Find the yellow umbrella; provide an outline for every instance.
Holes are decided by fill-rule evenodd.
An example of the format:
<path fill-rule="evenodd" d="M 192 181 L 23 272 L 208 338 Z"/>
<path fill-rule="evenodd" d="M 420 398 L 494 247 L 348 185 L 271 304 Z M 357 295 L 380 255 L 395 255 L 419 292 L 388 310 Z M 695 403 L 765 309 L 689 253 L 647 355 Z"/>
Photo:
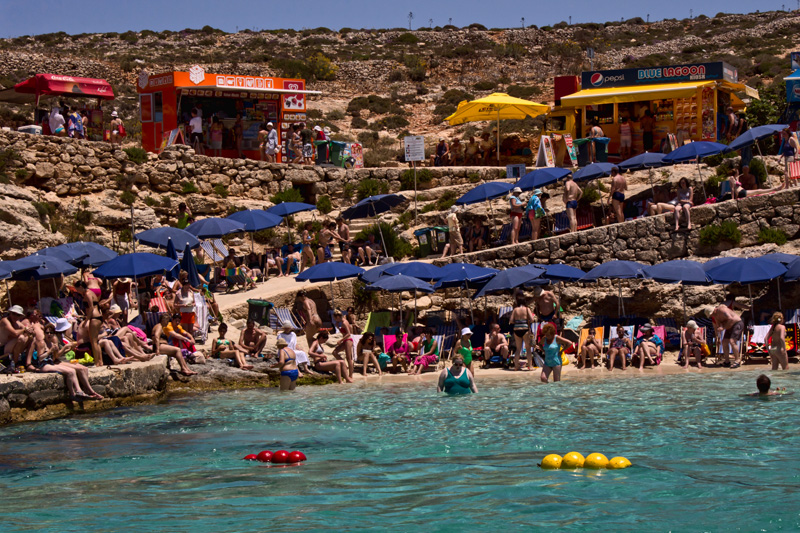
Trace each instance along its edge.
<path fill-rule="evenodd" d="M 514 119 L 521 120 L 528 116 L 535 117 L 550 111 L 550 106 L 510 96 L 504 93 L 493 93 L 488 96 L 471 101 L 462 101 L 458 106 L 457 111 L 445 119 L 452 125 L 456 125 L 468 122 L 497 120 L 497 152 L 498 164 L 500 160 L 500 141 L 499 120 L 504 119 Z"/>

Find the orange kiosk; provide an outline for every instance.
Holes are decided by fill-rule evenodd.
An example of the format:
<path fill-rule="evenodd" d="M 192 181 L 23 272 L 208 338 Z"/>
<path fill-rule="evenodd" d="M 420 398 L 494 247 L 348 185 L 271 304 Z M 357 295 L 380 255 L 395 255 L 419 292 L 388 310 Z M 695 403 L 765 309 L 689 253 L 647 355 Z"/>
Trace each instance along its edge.
<path fill-rule="evenodd" d="M 203 122 L 204 139 L 208 144 L 208 131 L 212 116 L 218 116 L 223 126 L 222 157 L 239 157 L 239 147 L 235 140 L 236 123 L 240 115 L 242 135 L 241 150 L 244 157 L 260 159 L 258 133 L 263 123 L 272 122 L 278 132 L 282 147 L 279 161 L 284 160 L 286 135 L 292 123 L 306 122 L 306 107 L 307 95 L 321 92 L 306 90 L 305 80 L 205 73 L 202 67 L 195 65 L 187 72 L 176 71 L 157 74 L 140 73 L 137 86 L 142 128 L 142 145 L 145 150 L 158 153 L 166 147 L 179 142 L 188 143 L 188 125 L 193 107 L 198 109 Z"/>

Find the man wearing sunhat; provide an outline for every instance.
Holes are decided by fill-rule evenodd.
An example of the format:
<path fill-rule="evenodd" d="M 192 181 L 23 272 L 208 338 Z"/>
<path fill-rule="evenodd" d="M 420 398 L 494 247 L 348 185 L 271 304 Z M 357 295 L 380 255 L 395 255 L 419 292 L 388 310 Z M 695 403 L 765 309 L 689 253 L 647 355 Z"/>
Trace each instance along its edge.
<path fill-rule="evenodd" d="M 577 217 L 576 213 L 579 201 L 582 196 L 582 189 L 574 182 L 572 174 L 566 176 L 565 189 L 562 198 L 565 204 L 570 227 L 570 232 L 577 232 Z"/>
<path fill-rule="evenodd" d="M 450 242 L 443 252 L 443 257 L 447 256 L 449 250 L 450 255 L 463 254 L 463 239 L 461 232 L 457 214 L 458 210 L 457 206 L 452 206 L 446 218 L 448 226 Z"/>
<path fill-rule="evenodd" d="M 20 355 L 28 344 L 32 337 L 33 331 L 32 327 L 26 326 L 23 322 L 24 312 L 21 306 L 14 305 L 9 308 L 8 315 L 0 321 L 0 355 L 7 355 L 11 357 L 11 366 L 18 364 Z"/>

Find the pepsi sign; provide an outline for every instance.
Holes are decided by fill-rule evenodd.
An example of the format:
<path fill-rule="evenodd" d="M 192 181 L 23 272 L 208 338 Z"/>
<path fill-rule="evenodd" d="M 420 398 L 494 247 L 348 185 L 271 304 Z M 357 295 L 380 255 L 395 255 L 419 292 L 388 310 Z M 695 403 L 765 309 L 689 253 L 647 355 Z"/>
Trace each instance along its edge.
<path fill-rule="evenodd" d="M 581 82 L 583 88 L 590 88 L 632 86 L 705 80 L 725 80 L 737 83 L 737 70 L 724 62 L 715 63 L 706 63 L 633 69 L 622 69 L 601 71 L 583 72 Z"/>

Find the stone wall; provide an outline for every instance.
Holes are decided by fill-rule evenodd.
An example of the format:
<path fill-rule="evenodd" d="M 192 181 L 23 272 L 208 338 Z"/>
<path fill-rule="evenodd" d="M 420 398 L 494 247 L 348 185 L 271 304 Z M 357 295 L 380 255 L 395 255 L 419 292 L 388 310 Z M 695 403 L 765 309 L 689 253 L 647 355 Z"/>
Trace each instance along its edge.
<path fill-rule="evenodd" d="M 693 256 L 714 256 L 737 245 L 724 242 L 712 247 L 699 245 L 700 228 L 727 220 L 735 221 L 743 235 L 739 247 L 758 245 L 758 234 L 761 227 L 781 228 L 791 240 L 796 238 L 800 225 L 799 190 L 795 189 L 771 194 L 697 206 L 690 211 L 694 230 L 674 232 L 673 214 L 646 217 L 620 224 L 615 224 L 523 243 L 495 248 L 460 256 L 456 260 L 501 268 L 537 263 L 564 263 L 587 270 L 611 259 L 632 260 L 650 264 Z M 436 264 L 444 264 L 450 260 L 437 260 Z"/>
<path fill-rule="evenodd" d="M 22 421 L 51 419 L 70 414 L 104 410 L 123 405 L 129 405 L 160 399 L 166 391 L 168 374 L 166 370 L 166 356 L 159 356 L 148 362 L 111 367 L 89 368 L 89 376 L 92 388 L 106 398 L 100 401 L 70 402 L 62 375 L 55 373 L 28 373 L 12 376 L 0 375 L 0 424 Z"/>

